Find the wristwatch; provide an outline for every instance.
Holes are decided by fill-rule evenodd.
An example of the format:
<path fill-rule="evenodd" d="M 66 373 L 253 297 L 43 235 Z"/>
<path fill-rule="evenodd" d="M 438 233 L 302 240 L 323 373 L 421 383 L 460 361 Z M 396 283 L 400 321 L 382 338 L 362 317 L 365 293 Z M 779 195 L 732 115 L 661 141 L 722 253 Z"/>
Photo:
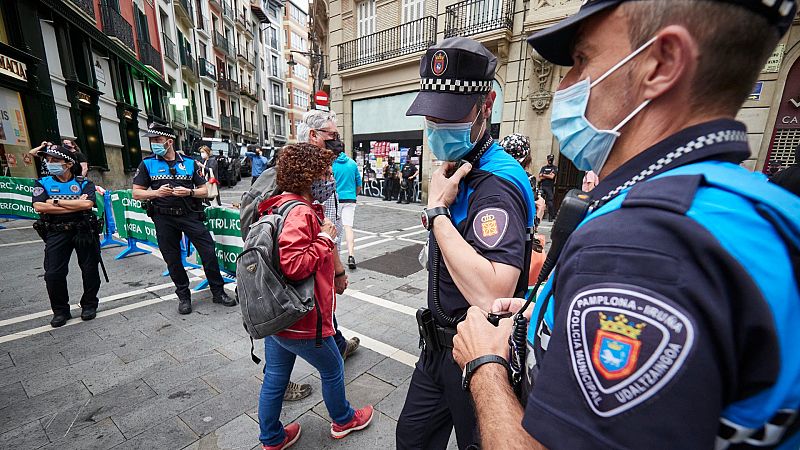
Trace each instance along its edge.
<path fill-rule="evenodd" d="M 53 205 L 56 206 L 60 206 L 59 203 L 59 199 L 53 199 Z"/>
<path fill-rule="evenodd" d="M 451 216 L 448 208 L 444 207 L 437 207 L 433 208 L 426 208 L 422 211 L 421 216 L 421 221 L 424 228 L 429 231 L 431 230 L 434 222 L 435 217 L 440 215 L 444 215 L 450 218 Z"/>
<path fill-rule="evenodd" d="M 507 372 L 510 374 L 510 366 L 504 357 L 492 354 L 482 356 L 475 359 L 466 364 L 462 376 L 462 389 L 465 391 L 469 391 L 470 379 L 477 369 L 479 367 L 485 364 L 492 363 L 500 364 L 505 367 Z"/>

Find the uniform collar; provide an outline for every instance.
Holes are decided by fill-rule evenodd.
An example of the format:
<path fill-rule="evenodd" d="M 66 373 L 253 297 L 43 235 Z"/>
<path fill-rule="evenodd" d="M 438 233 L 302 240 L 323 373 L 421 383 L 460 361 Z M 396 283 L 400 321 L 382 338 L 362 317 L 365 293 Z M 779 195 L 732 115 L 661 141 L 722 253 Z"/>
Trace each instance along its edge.
<path fill-rule="evenodd" d="M 743 123 L 730 119 L 719 119 L 703 123 L 682 130 L 670 136 L 639 154 L 618 168 L 599 183 L 591 193 L 593 199 L 599 199 L 647 169 L 655 162 L 665 157 L 676 149 L 696 140 L 703 140 L 705 144 L 701 147 L 697 147 L 660 169 L 652 172 L 648 178 L 671 169 L 700 161 L 711 160 L 730 162 L 739 164 L 750 156 L 750 150 L 746 140 L 737 140 L 710 142 L 703 137 L 716 133 L 729 130 L 738 133 L 746 133 L 746 128 Z"/>
<path fill-rule="evenodd" d="M 176 157 L 174 161 L 177 162 L 184 162 L 184 158 L 182 156 L 179 152 L 175 151 L 175 153 Z M 166 160 L 163 156 L 155 155 L 156 154 L 152 155 L 158 160 L 164 161 L 164 162 L 168 163 L 171 161 Z"/>

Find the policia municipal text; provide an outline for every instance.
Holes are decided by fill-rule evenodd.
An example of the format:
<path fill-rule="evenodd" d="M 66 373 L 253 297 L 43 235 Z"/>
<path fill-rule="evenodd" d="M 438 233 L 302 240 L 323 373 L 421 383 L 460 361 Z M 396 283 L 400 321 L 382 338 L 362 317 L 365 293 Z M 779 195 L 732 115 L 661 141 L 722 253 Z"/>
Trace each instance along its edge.
<path fill-rule="evenodd" d="M 792 450 L 800 449 L 800 360 L 797 349 L 800 344 L 800 199 L 739 165 L 750 156 L 746 127 L 734 119 L 770 55 L 797 15 L 795 0 L 596 0 L 584 2 L 577 15 L 537 33 L 527 40 L 540 55 L 557 65 L 572 66 L 553 97 L 551 126 L 562 153 L 581 170 L 593 170 L 601 180 L 590 195 L 568 193 L 555 221 L 546 270 L 558 262 L 533 307 L 517 299 L 499 299 L 490 309 L 471 307 L 455 338 L 453 354 L 474 400 L 483 447 L 511 449 L 769 449 Z M 492 326 L 485 311 L 523 313 Z"/>
<path fill-rule="evenodd" d="M 187 314 L 192 312 L 189 279 L 181 261 L 181 240 L 184 233 L 196 248 L 202 260 L 204 271 L 213 295 L 213 302 L 235 307 L 237 301 L 229 297 L 224 290 L 224 282 L 220 273 L 213 240 L 204 223 L 204 205 L 200 199 L 207 195 L 206 182 L 193 159 L 185 157 L 175 152 L 173 146 L 176 135 L 171 128 L 153 124 L 145 135 L 150 138 L 153 155 L 143 160 L 133 178 L 133 197 L 138 200 L 147 200 L 146 208 L 155 225 L 158 244 L 167 266 L 179 300 L 178 313 Z"/>

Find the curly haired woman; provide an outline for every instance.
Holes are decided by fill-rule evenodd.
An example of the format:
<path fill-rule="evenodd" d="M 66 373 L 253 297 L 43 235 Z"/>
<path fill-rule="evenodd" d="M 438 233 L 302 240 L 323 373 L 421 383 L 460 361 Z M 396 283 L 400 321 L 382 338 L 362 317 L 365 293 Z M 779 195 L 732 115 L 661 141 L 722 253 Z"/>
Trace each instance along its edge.
<path fill-rule="evenodd" d="M 333 313 L 335 306 L 333 253 L 335 249 L 336 228 L 330 220 L 325 219 L 322 206 L 313 202 L 323 203 L 334 192 L 335 184 L 332 178 L 331 166 L 334 156 L 332 152 L 309 144 L 297 144 L 284 147 L 277 164 L 277 186 L 283 193 L 264 201 L 259 207 L 259 212 L 271 212 L 290 200 L 302 202 L 287 214 L 278 242 L 281 270 L 289 280 L 300 281 L 314 275 L 314 295 L 322 314 L 322 347 L 316 348 L 317 313 L 313 310 L 286 330 L 265 339 L 265 371 L 259 402 L 260 441 L 264 450 L 278 450 L 288 448 L 298 440 L 302 428 L 296 422 L 283 427 L 280 418 L 283 398 L 296 357 L 300 356 L 318 370 L 321 378 L 323 398 L 331 418 L 331 436 L 341 439 L 351 432 L 366 428 L 372 419 L 373 409 L 371 405 L 355 411 L 350 405 L 345 395 L 343 359 L 334 341 Z"/>

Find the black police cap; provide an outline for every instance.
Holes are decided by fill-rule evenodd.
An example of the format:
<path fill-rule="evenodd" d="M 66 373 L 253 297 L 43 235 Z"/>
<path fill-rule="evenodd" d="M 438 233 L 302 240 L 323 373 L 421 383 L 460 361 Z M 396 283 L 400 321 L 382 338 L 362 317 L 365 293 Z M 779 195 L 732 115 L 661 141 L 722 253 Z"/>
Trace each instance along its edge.
<path fill-rule="evenodd" d="M 420 63 L 421 86 L 420 91 L 407 112 L 406 116 L 429 116 L 448 121 L 458 120 L 468 115 L 480 95 L 486 94 L 492 91 L 492 85 L 497 65 L 497 58 L 476 40 L 460 37 L 444 39 L 440 44 L 429 48 Z"/>
<path fill-rule="evenodd" d="M 552 63 L 564 66 L 569 66 L 573 65 L 571 50 L 577 30 L 583 21 L 602 12 L 613 8 L 627 1 L 646 1 L 644 0 L 585 0 L 578 12 L 556 24 L 530 36 L 527 41 L 539 54 Z M 743 7 L 767 19 L 769 24 L 775 27 L 781 37 L 788 30 L 797 12 L 797 5 L 796 0 L 713 0 Z M 671 1 L 669 0 L 646 0 L 650 1 Z"/>
<path fill-rule="evenodd" d="M 61 145 L 54 144 L 45 147 L 44 149 L 37 152 L 38 156 L 43 158 L 47 156 L 62 160 L 69 162 L 75 163 L 76 162 L 71 151 L 65 147 Z"/>
<path fill-rule="evenodd" d="M 147 137 L 149 138 L 162 136 L 171 139 L 177 139 L 177 136 L 175 132 L 172 128 L 162 124 L 152 123 L 147 131 L 142 134 L 143 137 Z"/>

